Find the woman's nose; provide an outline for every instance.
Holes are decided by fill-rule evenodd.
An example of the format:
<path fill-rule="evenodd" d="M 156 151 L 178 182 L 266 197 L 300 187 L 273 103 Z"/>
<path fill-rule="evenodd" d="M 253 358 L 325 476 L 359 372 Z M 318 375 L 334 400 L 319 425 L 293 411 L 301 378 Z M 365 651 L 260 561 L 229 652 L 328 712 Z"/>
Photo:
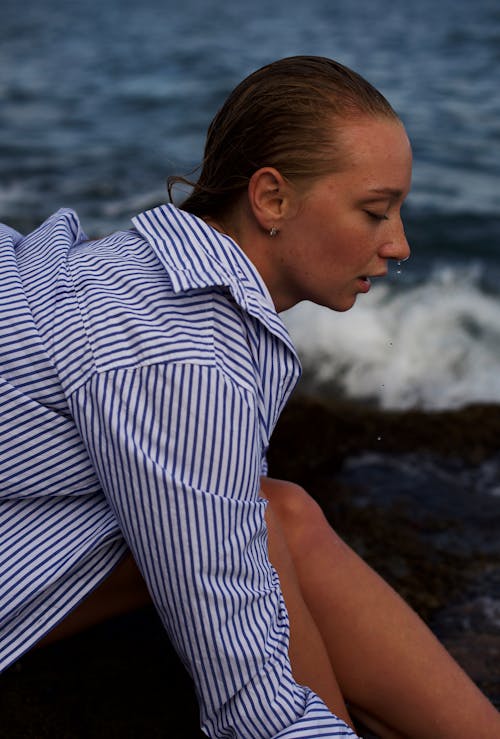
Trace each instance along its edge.
<path fill-rule="evenodd" d="M 397 242 L 398 251 L 397 260 L 400 261 L 406 261 L 410 257 L 411 251 L 410 247 L 405 234 L 404 227 L 401 230 L 401 235 Z"/>
<path fill-rule="evenodd" d="M 399 218 L 393 222 L 393 230 L 389 235 L 389 240 L 381 247 L 381 256 L 387 259 L 393 259 L 399 261 L 404 261 L 408 259 L 411 252 L 409 244 L 407 240 L 402 220 Z"/>

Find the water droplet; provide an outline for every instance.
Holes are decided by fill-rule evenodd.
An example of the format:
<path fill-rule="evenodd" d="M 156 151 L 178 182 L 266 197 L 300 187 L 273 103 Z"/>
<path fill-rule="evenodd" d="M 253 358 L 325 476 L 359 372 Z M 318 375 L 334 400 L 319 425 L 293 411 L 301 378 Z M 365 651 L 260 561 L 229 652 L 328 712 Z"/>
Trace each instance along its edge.
<path fill-rule="evenodd" d="M 401 265 L 401 261 L 398 261 L 397 263 L 397 267 L 396 274 L 400 275 L 402 272 Z"/>

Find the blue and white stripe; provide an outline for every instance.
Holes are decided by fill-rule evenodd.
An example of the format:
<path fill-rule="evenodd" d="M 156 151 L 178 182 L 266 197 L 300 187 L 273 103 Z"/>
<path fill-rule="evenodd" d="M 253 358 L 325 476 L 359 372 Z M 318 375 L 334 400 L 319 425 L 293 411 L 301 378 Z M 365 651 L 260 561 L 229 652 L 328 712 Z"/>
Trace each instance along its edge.
<path fill-rule="evenodd" d="M 200 704 L 203 730 L 212 737 L 261 737 L 354 736 L 344 723 L 332 715 L 315 694 L 293 682 L 288 657 L 288 620 L 276 573 L 268 562 L 264 501 L 258 494 L 269 437 L 301 370 L 289 337 L 256 270 L 235 244 L 190 215 L 166 205 L 136 217 L 131 230 L 89 243 L 72 211 L 60 211 L 26 238 L 5 227 L 0 228 L 3 270 L 0 286 L 0 401 L 0 669 L 4 669 L 43 636 L 108 575 L 129 547 L 140 568 L 166 629 L 193 678 Z"/>

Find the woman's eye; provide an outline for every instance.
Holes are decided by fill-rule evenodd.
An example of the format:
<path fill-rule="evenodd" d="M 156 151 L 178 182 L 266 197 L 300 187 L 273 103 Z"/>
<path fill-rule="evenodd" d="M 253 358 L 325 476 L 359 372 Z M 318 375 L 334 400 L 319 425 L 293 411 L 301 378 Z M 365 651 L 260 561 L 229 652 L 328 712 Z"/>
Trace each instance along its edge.
<path fill-rule="evenodd" d="M 385 214 L 382 214 L 367 210 L 364 210 L 366 214 L 373 219 L 380 221 L 384 220 L 388 220 L 388 216 L 384 213 Z"/>

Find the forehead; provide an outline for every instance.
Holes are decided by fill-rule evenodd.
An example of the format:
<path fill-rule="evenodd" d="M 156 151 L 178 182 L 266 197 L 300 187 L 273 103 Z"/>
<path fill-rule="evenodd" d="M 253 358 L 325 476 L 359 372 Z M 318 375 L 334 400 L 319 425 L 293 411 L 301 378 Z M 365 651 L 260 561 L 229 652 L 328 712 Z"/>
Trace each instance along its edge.
<path fill-rule="evenodd" d="M 406 164 L 411 158 L 411 146 L 403 124 L 397 119 L 381 117 L 363 117 L 361 118 L 347 119 L 337 130 L 338 141 L 350 166 L 356 166 L 363 163 L 368 159 L 381 159 L 387 161 L 400 161 Z"/>
<path fill-rule="evenodd" d="M 403 124 L 397 119 L 377 117 L 367 117 L 359 119 L 347 119 L 338 132 L 338 140 L 344 154 L 344 164 L 342 171 L 345 175 L 364 179 L 376 190 L 390 189 L 407 193 L 410 184 L 412 160 L 411 146 Z"/>

